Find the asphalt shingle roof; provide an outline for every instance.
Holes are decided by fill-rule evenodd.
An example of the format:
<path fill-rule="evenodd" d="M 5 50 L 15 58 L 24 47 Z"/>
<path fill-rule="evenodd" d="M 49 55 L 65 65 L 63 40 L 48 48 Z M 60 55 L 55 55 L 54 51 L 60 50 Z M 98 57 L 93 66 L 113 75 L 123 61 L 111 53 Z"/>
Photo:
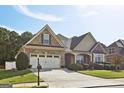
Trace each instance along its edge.
<path fill-rule="evenodd" d="M 122 47 L 124 48 L 124 40 L 118 39 L 120 40 L 118 40 L 114 42 L 107 47 L 110 47 L 112 46 L 115 47 L 113 46 Z"/>
<path fill-rule="evenodd" d="M 99 42 L 98 42 L 91 48 L 90 52 L 92 50 L 93 53 L 107 53 L 106 46 L 103 44 Z M 96 48 L 96 46 L 97 46 L 97 47 Z M 95 47 L 95 48 L 94 49 L 94 47 Z M 102 47 L 103 47 L 103 48 L 102 49 Z M 103 51 L 103 49 L 104 49 L 104 50 Z"/>
<path fill-rule="evenodd" d="M 76 37 L 72 37 L 72 39 L 70 49 L 73 50 L 80 42 L 88 33 L 85 34 L 78 37 L 74 36 Z"/>
<path fill-rule="evenodd" d="M 65 43 L 65 47 L 71 49 L 69 50 L 73 50 L 81 41 L 82 40 L 86 37 L 86 35 L 90 33 L 91 32 L 89 32 L 85 34 L 77 37 L 78 36 L 71 37 L 73 38 L 68 38 L 60 34 L 57 35 L 61 40 L 65 42 L 64 45 Z M 96 48 L 92 51 L 95 53 L 105 53 L 105 51 L 107 51 L 106 48 L 107 47 L 103 44 L 99 42 L 96 42 L 96 44 L 94 44 L 90 50 L 89 49 L 89 53 L 95 46 Z M 99 45 L 96 47 L 97 44 L 100 44 L 105 50 L 102 50 Z M 68 45 L 68 46 L 67 47 L 67 45 Z"/>

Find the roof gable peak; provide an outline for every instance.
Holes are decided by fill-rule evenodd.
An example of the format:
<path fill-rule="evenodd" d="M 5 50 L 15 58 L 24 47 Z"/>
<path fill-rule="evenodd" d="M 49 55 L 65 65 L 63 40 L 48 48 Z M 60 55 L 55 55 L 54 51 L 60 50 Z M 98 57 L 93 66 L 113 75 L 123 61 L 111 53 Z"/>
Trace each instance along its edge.
<path fill-rule="evenodd" d="M 88 33 L 86 33 L 80 36 L 76 36 L 72 37 L 71 47 L 69 47 L 73 50 L 76 46 L 78 46 L 83 39 L 88 35 L 90 35 L 91 38 L 96 42 L 97 42 L 93 36 L 89 31 Z"/>
<path fill-rule="evenodd" d="M 106 46 L 100 42 L 97 42 L 92 48 L 90 51 L 92 52 L 101 53 L 107 53 Z M 101 47 L 101 49 L 96 49 L 99 47 Z"/>
<path fill-rule="evenodd" d="M 34 37 L 25 44 L 24 46 L 28 44 L 40 34 L 43 32 L 44 32 L 45 28 L 46 29 L 51 33 L 61 46 L 64 46 L 62 42 L 61 43 L 61 39 L 60 41 L 59 39 L 53 31 L 47 23 L 40 31 L 36 33 Z"/>

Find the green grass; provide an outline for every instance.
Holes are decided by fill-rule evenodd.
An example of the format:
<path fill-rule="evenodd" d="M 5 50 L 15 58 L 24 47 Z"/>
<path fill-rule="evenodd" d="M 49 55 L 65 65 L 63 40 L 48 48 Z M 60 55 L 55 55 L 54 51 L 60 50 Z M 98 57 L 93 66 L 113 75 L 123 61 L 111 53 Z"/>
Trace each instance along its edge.
<path fill-rule="evenodd" d="M 37 76 L 33 74 L 30 70 L 24 70 L 20 71 L 14 70 L 0 70 L 0 84 L 5 84 L 12 83 L 10 84 L 22 83 L 33 82 L 37 82 Z M 41 81 L 43 81 L 42 79 Z"/>
<path fill-rule="evenodd" d="M 98 77 L 108 79 L 122 78 L 124 78 L 124 70 L 120 71 L 116 71 L 106 70 L 85 70 L 87 71 L 83 70 L 85 71 L 80 71 L 78 72 L 84 74 Z"/>

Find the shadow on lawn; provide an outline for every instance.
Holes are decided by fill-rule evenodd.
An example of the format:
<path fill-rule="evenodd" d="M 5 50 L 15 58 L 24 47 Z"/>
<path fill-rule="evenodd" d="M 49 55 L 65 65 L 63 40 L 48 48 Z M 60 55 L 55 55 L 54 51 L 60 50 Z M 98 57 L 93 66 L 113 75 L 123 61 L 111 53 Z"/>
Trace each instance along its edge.
<path fill-rule="evenodd" d="M 22 76 L 26 74 L 33 73 L 31 71 L 27 70 L 19 70 L 21 71 L 15 70 L 4 70 L 0 71 L 0 80 L 3 79 L 9 78 L 17 76 L 21 76 L 24 77 Z"/>

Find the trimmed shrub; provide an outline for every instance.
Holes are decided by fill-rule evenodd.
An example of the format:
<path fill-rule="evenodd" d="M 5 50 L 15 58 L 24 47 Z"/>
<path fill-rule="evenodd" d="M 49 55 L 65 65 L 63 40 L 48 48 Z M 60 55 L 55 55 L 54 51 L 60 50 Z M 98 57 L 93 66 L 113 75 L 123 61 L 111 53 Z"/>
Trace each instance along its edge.
<path fill-rule="evenodd" d="M 102 64 L 94 63 L 93 65 L 95 70 L 104 70 L 104 64 Z"/>
<path fill-rule="evenodd" d="M 83 69 L 83 65 L 79 64 L 70 64 L 67 68 L 70 70 L 76 71 L 81 70 Z"/>
<path fill-rule="evenodd" d="M 120 65 L 111 64 L 111 70 L 118 70 L 116 71 L 120 70 Z"/>
<path fill-rule="evenodd" d="M 16 63 L 16 68 L 19 70 L 23 70 L 28 68 L 29 66 L 29 59 L 27 55 L 23 52 L 22 52 L 17 56 Z"/>
<path fill-rule="evenodd" d="M 106 70 L 112 70 L 112 69 L 111 65 L 105 65 L 104 68 Z"/>
<path fill-rule="evenodd" d="M 82 67 L 86 70 L 91 68 L 89 68 L 90 65 L 86 63 L 81 64 L 84 66 Z"/>

